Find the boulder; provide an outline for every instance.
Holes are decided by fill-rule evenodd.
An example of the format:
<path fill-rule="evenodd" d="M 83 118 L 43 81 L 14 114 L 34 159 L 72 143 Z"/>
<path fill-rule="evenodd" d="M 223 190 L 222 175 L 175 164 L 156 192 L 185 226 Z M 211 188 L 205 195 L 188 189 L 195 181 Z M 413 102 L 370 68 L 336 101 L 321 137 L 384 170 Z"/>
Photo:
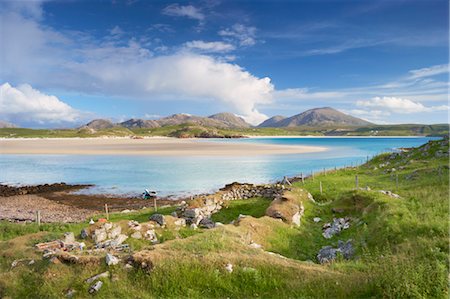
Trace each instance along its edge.
<path fill-rule="evenodd" d="M 63 242 L 66 243 L 74 243 L 75 241 L 75 237 L 73 232 L 67 232 L 65 233 L 64 234 L 64 238 Z"/>
<path fill-rule="evenodd" d="M 337 258 L 338 254 L 342 255 L 344 259 L 348 259 L 347 260 L 352 258 L 354 254 L 354 249 L 352 244 L 352 240 L 348 240 L 346 243 L 340 240 L 338 242 L 338 247 L 336 248 L 329 246 L 322 247 L 317 255 L 317 260 L 318 260 L 320 264 L 328 263 L 333 261 Z"/>
<path fill-rule="evenodd" d="M 121 227 L 118 225 L 114 225 L 108 233 L 108 238 L 113 239 L 117 237 L 119 234 L 120 236 L 121 231 Z"/>
<path fill-rule="evenodd" d="M 144 238 L 147 240 L 153 241 L 151 242 L 154 243 L 158 242 L 157 236 L 154 230 L 152 228 L 151 230 L 147 230 L 144 235 Z"/>
<path fill-rule="evenodd" d="M 199 227 L 202 228 L 210 229 L 215 227 L 215 223 L 209 218 L 206 218 L 202 219 L 199 223 Z"/>
<path fill-rule="evenodd" d="M 86 239 L 88 236 L 88 232 L 84 227 L 81 231 L 80 236 L 82 239 Z"/>
<path fill-rule="evenodd" d="M 164 226 L 165 224 L 165 219 L 163 215 L 161 214 L 154 214 L 150 216 L 149 220 L 152 221 L 156 222 L 157 223 L 161 226 Z"/>
<path fill-rule="evenodd" d="M 107 253 L 105 259 L 106 263 L 108 266 L 117 265 L 119 262 L 120 261 L 119 258 L 118 258 L 113 255 L 109 253 Z"/>
<path fill-rule="evenodd" d="M 96 244 L 105 241 L 107 238 L 107 233 L 105 228 L 95 229 L 92 239 L 93 237 L 93 240 Z"/>

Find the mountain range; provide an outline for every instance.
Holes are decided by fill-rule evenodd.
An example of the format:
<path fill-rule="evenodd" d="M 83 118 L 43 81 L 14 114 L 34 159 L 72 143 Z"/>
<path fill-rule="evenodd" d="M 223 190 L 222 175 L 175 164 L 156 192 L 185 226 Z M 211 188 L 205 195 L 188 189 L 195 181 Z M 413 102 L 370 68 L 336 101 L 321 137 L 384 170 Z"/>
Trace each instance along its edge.
<path fill-rule="evenodd" d="M 231 113 L 224 112 L 215 114 L 207 117 L 198 116 L 182 113 L 173 115 L 156 120 L 132 119 L 118 123 L 114 123 L 106 119 L 97 119 L 92 121 L 81 127 L 82 128 L 97 130 L 107 129 L 119 126 L 131 129 L 136 128 L 155 128 L 167 126 L 179 125 L 188 123 L 208 127 L 212 127 L 224 129 L 230 129 L 249 128 L 254 126 L 247 123 L 243 118 Z M 322 107 L 308 110 L 302 113 L 289 117 L 282 116 L 278 115 L 270 118 L 256 127 L 295 127 L 304 126 L 319 127 L 343 125 L 344 126 L 364 126 L 371 125 L 372 123 L 346 114 L 329 107 Z"/>

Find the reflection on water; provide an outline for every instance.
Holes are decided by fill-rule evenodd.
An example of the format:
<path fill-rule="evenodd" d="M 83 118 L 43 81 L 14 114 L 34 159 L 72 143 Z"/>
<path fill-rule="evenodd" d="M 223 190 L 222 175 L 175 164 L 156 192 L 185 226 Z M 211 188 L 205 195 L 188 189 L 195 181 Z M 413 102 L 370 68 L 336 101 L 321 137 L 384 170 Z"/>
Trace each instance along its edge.
<path fill-rule="evenodd" d="M 122 194 L 139 194 L 145 188 L 155 189 L 162 195 L 209 192 L 233 181 L 259 183 L 273 182 L 285 176 L 294 176 L 302 172 L 306 174 L 326 168 L 341 167 L 365 161 L 366 157 L 385 151 L 391 151 L 399 147 L 408 147 L 421 145 L 431 138 L 301 138 L 279 139 L 275 138 L 231 140 L 226 142 L 256 142 L 295 145 L 305 145 L 324 146 L 328 148 L 326 152 L 289 155 L 246 157 L 167 157 L 145 156 L 99 156 L 77 155 L 0 155 L 0 183 L 33 184 L 60 182 L 75 184 L 95 184 L 96 186 L 86 192 L 98 192 Z"/>

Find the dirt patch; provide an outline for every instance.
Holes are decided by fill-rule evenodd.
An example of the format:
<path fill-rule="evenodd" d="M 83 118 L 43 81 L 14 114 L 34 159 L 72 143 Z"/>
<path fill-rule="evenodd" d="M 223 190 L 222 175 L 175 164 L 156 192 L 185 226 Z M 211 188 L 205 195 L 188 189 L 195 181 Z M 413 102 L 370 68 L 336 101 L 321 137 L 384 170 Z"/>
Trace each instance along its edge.
<path fill-rule="evenodd" d="M 79 222 L 83 221 L 88 217 L 92 215 L 94 211 L 56 203 L 48 199 L 37 195 L 15 195 L 17 196 L 0 197 L 0 219 L 4 220 L 19 221 L 35 221 L 35 215 L 37 210 L 41 211 L 41 222 Z"/>

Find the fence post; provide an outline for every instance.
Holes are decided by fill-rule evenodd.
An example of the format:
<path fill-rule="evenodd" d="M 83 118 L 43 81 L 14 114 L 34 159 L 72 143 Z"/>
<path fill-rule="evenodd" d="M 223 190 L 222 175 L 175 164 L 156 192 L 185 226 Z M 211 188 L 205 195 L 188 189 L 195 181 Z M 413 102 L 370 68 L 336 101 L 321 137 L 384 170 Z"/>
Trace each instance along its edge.
<path fill-rule="evenodd" d="M 106 203 L 105 206 L 106 219 L 109 220 L 109 213 L 108 206 Z"/>
<path fill-rule="evenodd" d="M 37 210 L 36 213 L 36 222 L 39 227 L 41 224 L 41 214 L 40 210 Z"/>
<path fill-rule="evenodd" d="M 304 183 L 304 176 L 302 171 L 301 175 L 301 179 L 303 185 Z"/>
<path fill-rule="evenodd" d="M 398 174 L 396 174 L 396 192 L 398 192 L 398 178 L 399 180 Z"/>
<path fill-rule="evenodd" d="M 358 179 L 358 175 L 355 175 L 355 189 L 358 190 L 358 186 L 359 184 Z"/>
<path fill-rule="evenodd" d="M 323 190 L 322 183 L 320 180 L 319 184 L 320 190 L 320 194 L 322 194 Z"/>
<path fill-rule="evenodd" d="M 154 211 L 157 212 L 157 204 L 156 197 L 154 197 Z"/>

